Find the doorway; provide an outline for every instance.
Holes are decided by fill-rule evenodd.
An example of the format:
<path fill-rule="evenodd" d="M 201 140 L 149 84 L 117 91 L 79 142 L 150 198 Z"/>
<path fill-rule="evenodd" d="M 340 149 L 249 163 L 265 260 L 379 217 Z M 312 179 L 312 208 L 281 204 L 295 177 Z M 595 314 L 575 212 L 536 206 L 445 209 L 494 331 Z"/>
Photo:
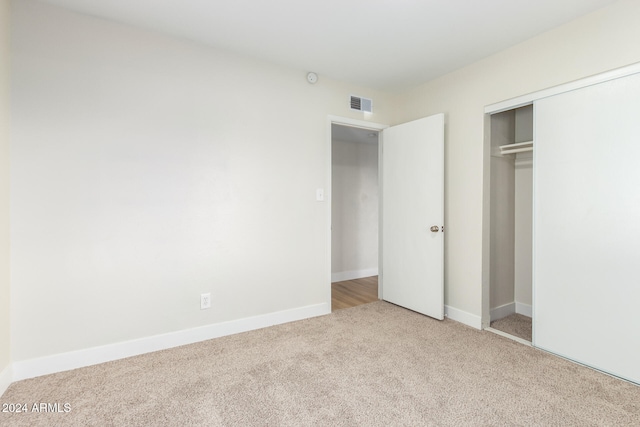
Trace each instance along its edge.
<path fill-rule="evenodd" d="M 532 244 L 533 180 L 533 104 L 523 106 L 494 114 L 489 117 L 489 192 L 488 226 L 484 239 L 488 240 L 488 250 L 483 254 L 487 262 L 484 267 L 488 269 L 488 293 L 484 295 L 483 304 L 488 305 L 484 327 L 489 330 L 529 344 L 532 340 Z"/>
<path fill-rule="evenodd" d="M 361 129 L 378 134 L 378 179 L 380 183 L 378 195 L 378 273 L 378 298 L 440 320 L 444 318 L 444 235 L 444 131 L 445 117 L 442 113 L 390 127 L 357 120 L 328 117 L 328 153 L 332 152 L 332 127 L 337 125 Z M 339 236 L 337 224 L 334 231 L 329 233 L 330 261 L 332 252 L 331 235 Z M 332 194 L 328 211 L 331 217 L 334 194 Z M 334 171 L 330 156 L 329 176 Z M 331 301 L 330 285 L 327 300 Z M 341 278 L 333 274 L 334 280 Z"/>
<path fill-rule="evenodd" d="M 350 307 L 378 300 L 379 224 L 379 130 L 369 129 L 333 123 L 331 124 L 331 256 L 332 310 Z"/>

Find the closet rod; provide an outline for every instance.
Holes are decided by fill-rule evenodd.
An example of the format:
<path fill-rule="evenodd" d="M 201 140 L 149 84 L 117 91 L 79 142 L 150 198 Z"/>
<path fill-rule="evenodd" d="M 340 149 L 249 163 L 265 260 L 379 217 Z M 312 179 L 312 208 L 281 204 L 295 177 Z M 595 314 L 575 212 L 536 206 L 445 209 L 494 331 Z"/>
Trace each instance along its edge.
<path fill-rule="evenodd" d="M 533 151 L 533 147 L 526 147 L 524 148 L 515 149 L 509 150 L 502 150 L 501 154 L 513 154 L 522 152 Z"/>

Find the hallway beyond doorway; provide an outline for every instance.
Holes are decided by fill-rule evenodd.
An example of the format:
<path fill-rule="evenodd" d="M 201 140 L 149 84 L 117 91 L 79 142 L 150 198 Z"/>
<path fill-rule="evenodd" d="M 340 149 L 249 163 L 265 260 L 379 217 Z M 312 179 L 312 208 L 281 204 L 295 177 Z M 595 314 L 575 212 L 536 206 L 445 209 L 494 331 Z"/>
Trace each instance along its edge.
<path fill-rule="evenodd" d="M 332 283 L 332 311 L 356 306 L 373 302 L 378 300 L 378 276 L 373 276 L 356 279 Z"/>

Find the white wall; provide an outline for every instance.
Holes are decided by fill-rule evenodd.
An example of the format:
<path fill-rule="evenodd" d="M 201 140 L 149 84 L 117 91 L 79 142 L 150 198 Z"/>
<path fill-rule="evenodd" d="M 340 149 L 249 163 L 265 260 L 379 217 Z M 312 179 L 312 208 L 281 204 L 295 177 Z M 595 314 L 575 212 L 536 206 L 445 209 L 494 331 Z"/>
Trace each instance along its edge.
<path fill-rule="evenodd" d="M 515 208 L 514 235 L 514 302 L 530 307 L 532 303 L 532 274 L 533 240 L 532 235 L 533 213 L 533 161 L 530 153 L 518 153 L 515 162 L 515 199 L 514 204 Z"/>
<path fill-rule="evenodd" d="M 339 140 L 333 139 L 332 144 L 332 281 L 349 280 L 353 278 L 365 277 L 377 274 L 378 260 L 378 143 L 373 143 Z"/>
<path fill-rule="evenodd" d="M 533 152 L 524 152 L 516 154 L 514 164 L 515 170 L 514 177 L 515 183 L 514 214 L 515 218 L 514 225 L 514 300 L 520 307 L 525 306 L 528 311 L 532 304 L 532 274 L 533 240 L 532 235 L 533 213 Z M 528 106 L 515 110 L 515 142 L 524 142 L 533 140 L 533 106 Z"/>
<path fill-rule="evenodd" d="M 510 155 L 504 156 L 491 156 L 491 246 L 490 253 L 491 267 L 490 306 L 492 310 L 510 304 L 514 304 L 514 276 L 515 254 L 514 250 L 515 238 L 515 195 L 516 191 L 515 178 L 514 157 Z M 513 111 L 507 111 L 491 116 L 491 144 L 492 152 L 499 151 L 499 146 L 513 143 L 515 138 L 515 115 Z M 511 313 L 503 311 L 494 314 L 490 317 L 494 320 Z"/>
<path fill-rule="evenodd" d="M 482 283 L 483 181 L 485 177 L 483 168 L 484 106 L 503 100 L 640 61 L 640 49 L 636 46 L 640 36 L 640 1 L 624 0 L 574 21 L 471 65 L 398 95 L 398 102 L 405 107 L 398 110 L 397 123 L 441 112 L 446 113 L 445 171 L 445 303 L 474 316 L 481 316 Z"/>
<path fill-rule="evenodd" d="M 533 140 L 533 106 L 520 108 L 491 115 L 491 165 L 490 225 L 491 229 L 490 260 L 490 298 L 491 320 L 495 320 L 515 312 L 530 315 L 532 299 L 532 216 L 533 204 L 532 181 L 532 152 L 526 152 L 503 156 L 499 154 L 501 145 Z"/>
<path fill-rule="evenodd" d="M 326 136 L 328 114 L 394 124 L 441 112 L 446 113 L 445 304 L 476 317 L 481 313 L 484 105 L 640 61 L 636 40 L 640 40 L 640 1 L 625 0 L 390 99 L 385 94 L 320 78 L 316 86 L 307 85 L 304 71 L 273 66 L 191 43 L 24 0 L 13 2 L 12 113 L 11 253 L 12 259 L 11 351 L 16 361 L 319 303 L 329 304 L 329 204 L 315 201 L 315 189 L 328 186 L 330 165 Z M 375 100 L 376 114 L 366 117 L 350 111 L 345 101 L 352 92 Z M 200 312 L 198 302 L 200 292 L 212 292 L 213 309 Z"/>
<path fill-rule="evenodd" d="M 533 164 L 531 152 L 491 158 L 491 264 L 490 309 L 499 309 L 492 313 L 491 319 L 495 320 L 515 312 L 530 315 L 532 300 L 532 243 L 533 179 Z M 495 116 L 505 115 L 510 112 L 505 112 Z"/>
<path fill-rule="evenodd" d="M 10 264 L 9 219 L 9 121 L 10 114 L 9 105 L 9 71 L 10 57 L 9 52 L 10 4 L 9 0 L 0 0 L 0 395 L 3 391 L 2 374 L 8 367 L 11 359 L 10 332 L 10 277 L 9 268 Z"/>
<path fill-rule="evenodd" d="M 12 147 L 12 344 L 14 362 L 323 303 L 330 311 L 329 204 L 315 201 L 315 190 L 329 185 L 330 163 L 327 130 L 328 114 L 388 123 L 389 102 L 383 93 L 330 81 L 322 76 L 316 85 L 307 84 L 305 71 L 274 66 L 189 42 L 77 14 L 31 1 L 14 2 L 13 18 Z M 368 116 L 349 110 L 348 97 L 353 92 L 376 100 L 376 114 Z M 212 310 L 199 310 L 200 293 L 211 292 Z"/>

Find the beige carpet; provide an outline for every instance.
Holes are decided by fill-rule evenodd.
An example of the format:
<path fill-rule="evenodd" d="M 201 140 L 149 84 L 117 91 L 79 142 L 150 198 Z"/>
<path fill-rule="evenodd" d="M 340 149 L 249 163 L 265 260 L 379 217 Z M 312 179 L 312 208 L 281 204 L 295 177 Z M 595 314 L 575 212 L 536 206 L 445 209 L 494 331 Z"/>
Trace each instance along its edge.
<path fill-rule="evenodd" d="M 439 322 L 384 302 L 375 302 L 324 316 L 72 371 L 14 383 L 1 398 L 2 403 L 60 402 L 71 404 L 69 413 L 0 413 L 0 424 L 4 426 L 387 426 L 640 426 L 640 387 L 624 382 L 488 332 L 481 332 L 452 321 Z"/>
<path fill-rule="evenodd" d="M 519 314 L 512 314 L 501 319 L 491 322 L 491 327 L 498 330 L 523 339 L 530 342 L 532 341 L 532 318 Z"/>

